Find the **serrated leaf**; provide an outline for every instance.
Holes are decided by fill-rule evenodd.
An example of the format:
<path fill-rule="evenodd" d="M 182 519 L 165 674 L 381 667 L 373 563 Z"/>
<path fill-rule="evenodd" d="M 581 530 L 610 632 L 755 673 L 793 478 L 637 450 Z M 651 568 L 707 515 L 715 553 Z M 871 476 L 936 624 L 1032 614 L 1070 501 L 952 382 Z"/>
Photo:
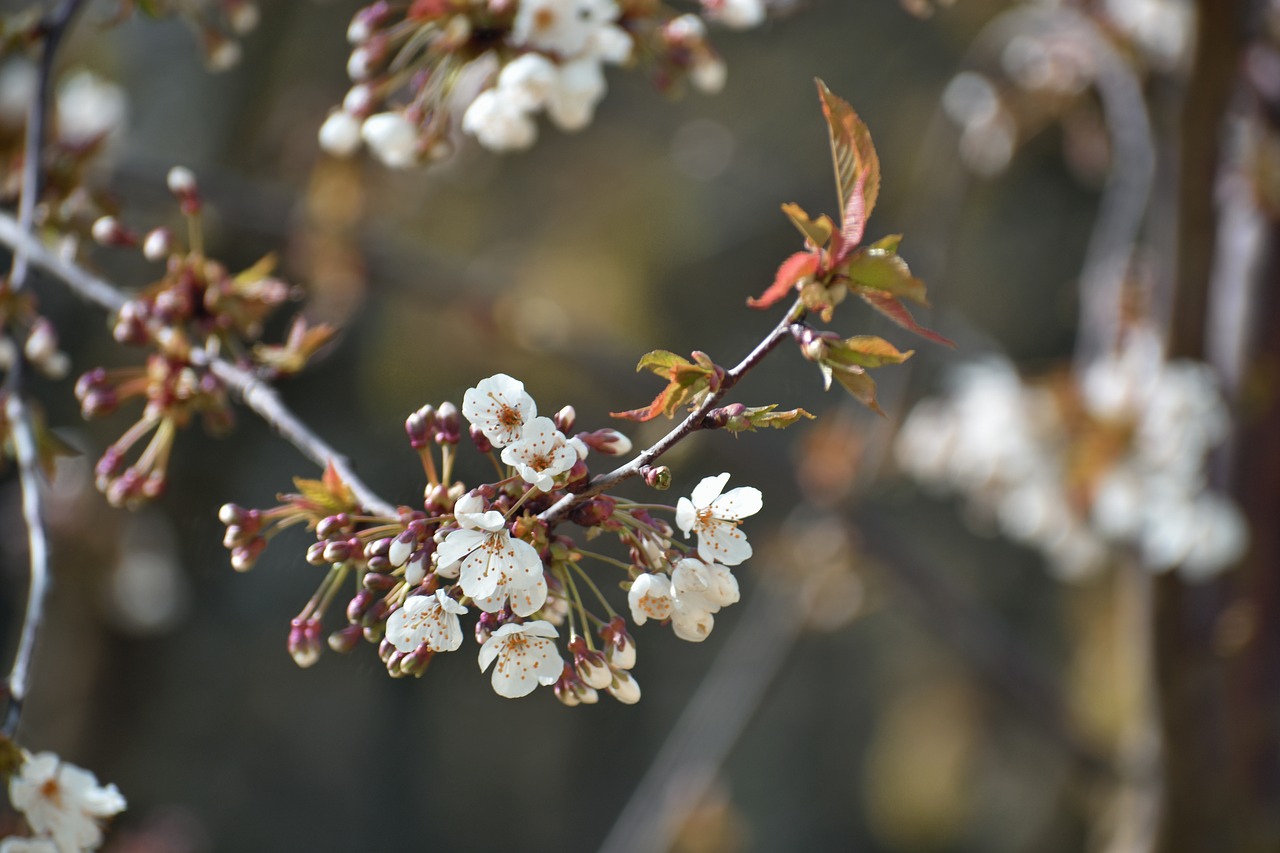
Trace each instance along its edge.
<path fill-rule="evenodd" d="M 902 363 L 913 355 L 915 351 L 900 352 L 894 345 L 883 339 L 875 336 L 855 336 L 841 342 L 830 344 L 825 359 L 833 364 L 838 370 L 840 366 L 854 366 L 862 368 L 871 368 Z"/>
<path fill-rule="evenodd" d="M 811 276 L 818 270 L 819 260 L 816 254 L 808 252 L 800 252 L 790 256 L 780 265 L 773 282 L 759 298 L 748 297 L 747 303 L 750 307 L 762 309 L 770 307 L 788 295 L 799 281 L 807 276 Z"/>
<path fill-rule="evenodd" d="M 850 280 L 850 286 L 867 288 L 910 300 L 924 306 L 928 305 L 924 283 L 912 275 L 906 262 L 895 253 L 873 247 L 869 247 L 854 254 L 850 259 L 845 270 Z"/>
<path fill-rule="evenodd" d="M 816 81 L 828 127 L 842 214 L 842 233 L 845 243 L 851 248 L 860 242 L 878 196 L 880 180 L 879 162 L 869 130 L 849 104 L 831 92 L 821 79 Z"/>
<path fill-rule="evenodd" d="M 890 295 L 876 291 L 858 290 L 859 295 L 870 305 L 890 320 L 902 327 L 935 342 L 955 349 L 955 344 L 947 338 L 929 329 L 918 324 L 907 309 L 898 299 Z"/>
<path fill-rule="evenodd" d="M 882 416 L 886 415 L 878 404 L 876 397 L 876 382 L 863 370 L 855 367 L 847 369 L 834 369 L 833 374 L 835 378 L 856 400 Z"/>
<path fill-rule="evenodd" d="M 783 211 L 806 239 L 814 246 L 820 248 L 826 245 L 830 239 L 835 227 L 830 217 L 823 215 L 816 220 L 810 219 L 805 211 L 794 203 L 781 205 Z"/>
<path fill-rule="evenodd" d="M 636 367 L 637 372 L 647 369 L 664 377 L 670 369 L 691 364 L 688 360 L 677 354 L 663 350 L 654 350 L 642 356 Z"/>

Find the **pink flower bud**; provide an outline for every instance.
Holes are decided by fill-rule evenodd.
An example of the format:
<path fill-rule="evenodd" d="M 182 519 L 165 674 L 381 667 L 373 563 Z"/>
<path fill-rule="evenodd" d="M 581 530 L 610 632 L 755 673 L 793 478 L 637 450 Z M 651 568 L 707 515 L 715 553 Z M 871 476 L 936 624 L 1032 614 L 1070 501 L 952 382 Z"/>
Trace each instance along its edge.
<path fill-rule="evenodd" d="M 314 618 L 304 620 L 296 617 L 291 623 L 291 627 L 288 638 L 288 651 L 298 666 L 304 668 L 312 666 L 319 660 L 322 650 L 320 639 L 321 626 L 319 620 Z"/>

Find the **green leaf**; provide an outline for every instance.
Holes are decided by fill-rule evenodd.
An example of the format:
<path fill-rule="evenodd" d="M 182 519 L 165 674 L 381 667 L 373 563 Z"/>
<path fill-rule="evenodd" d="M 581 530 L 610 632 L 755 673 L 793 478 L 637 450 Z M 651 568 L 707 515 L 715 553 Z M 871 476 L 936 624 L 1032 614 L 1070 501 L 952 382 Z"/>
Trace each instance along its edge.
<path fill-rule="evenodd" d="M 863 369 L 855 367 L 844 369 L 833 369 L 833 376 L 856 400 L 882 416 L 886 413 L 880 407 L 876 399 L 876 383 Z"/>
<path fill-rule="evenodd" d="M 675 367 L 686 366 L 691 364 L 688 360 L 674 353 L 663 350 L 655 350 L 643 355 L 636 367 L 637 372 L 647 369 L 660 375 L 666 375 L 667 371 Z"/>
<path fill-rule="evenodd" d="M 884 339 L 874 336 L 855 336 L 838 343 L 831 344 L 824 359 L 838 369 L 842 367 L 874 368 L 886 365 L 901 364 L 915 353 L 911 350 L 903 352 Z"/>
<path fill-rule="evenodd" d="M 810 219 L 805 211 L 795 203 L 781 205 L 783 211 L 806 239 L 815 246 L 820 248 L 826 245 L 834 230 L 834 224 L 828 216 L 822 215 L 816 220 Z"/>
<path fill-rule="evenodd" d="M 647 407 L 621 412 L 610 412 L 612 417 L 642 422 L 651 420 L 663 414 L 670 418 L 684 405 L 693 405 L 705 393 L 718 385 L 722 372 L 705 353 L 697 352 L 693 353 L 696 364 L 673 353 L 657 350 L 643 356 L 636 370 L 648 369 L 668 380 L 668 384 Z"/>
<path fill-rule="evenodd" d="M 846 273 L 851 281 L 850 287 L 865 288 L 882 292 L 927 306 L 925 283 L 912 275 L 906 262 L 896 253 L 873 247 L 869 247 L 854 254 L 847 264 Z"/>
<path fill-rule="evenodd" d="M 869 130 L 849 104 L 831 92 L 821 79 L 816 80 L 823 109 L 827 122 L 842 213 L 842 234 L 849 247 L 859 244 L 878 196 L 880 177 L 879 163 Z"/>

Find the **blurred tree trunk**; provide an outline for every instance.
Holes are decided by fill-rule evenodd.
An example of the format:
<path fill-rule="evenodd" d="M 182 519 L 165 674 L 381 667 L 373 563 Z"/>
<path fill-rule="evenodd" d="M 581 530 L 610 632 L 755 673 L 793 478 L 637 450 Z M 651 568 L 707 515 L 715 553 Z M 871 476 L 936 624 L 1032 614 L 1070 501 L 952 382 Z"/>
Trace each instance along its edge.
<path fill-rule="evenodd" d="M 1218 583 L 1192 585 L 1173 575 L 1161 578 L 1156 588 L 1156 672 L 1159 684 L 1164 770 L 1161 817 L 1156 849 L 1160 853 L 1215 851 L 1280 852 L 1280 309 L 1280 227 L 1275 220 L 1273 176 L 1280 144 L 1280 56 L 1266 31 L 1270 1 L 1198 0 L 1199 40 L 1181 121 L 1176 268 L 1170 356 L 1211 360 L 1223 380 L 1233 408 L 1233 433 L 1213 465 L 1213 485 L 1235 497 L 1248 519 L 1252 538 L 1244 563 Z"/>

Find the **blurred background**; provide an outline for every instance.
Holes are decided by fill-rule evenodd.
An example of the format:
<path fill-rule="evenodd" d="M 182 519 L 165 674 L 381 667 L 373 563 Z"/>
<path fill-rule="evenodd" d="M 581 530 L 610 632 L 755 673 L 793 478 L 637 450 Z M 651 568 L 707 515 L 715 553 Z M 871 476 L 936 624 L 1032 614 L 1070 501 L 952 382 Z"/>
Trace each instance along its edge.
<path fill-rule="evenodd" d="M 117 783 L 130 802 L 106 846 L 115 851 L 599 849 L 630 802 L 628 833 L 670 819 L 673 850 L 1076 851 L 1094 843 L 1115 791 L 1090 758 L 1115 746 L 1135 676 L 1119 646 L 1113 578 L 1066 586 L 1046 574 L 1039 554 L 1001 539 L 955 501 L 928 497 L 895 473 L 888 444 L 898 421 L 956 356 L 850 304 L 836 316 L 842 334 L 879 334 L 918 353 L 908 366 L 877 371 L 887 419 L 863 411 L 786 346 L 736 389 L 735 401 L 806 408 L 819 417 L 784 432 L 697 435 L 668 456 L 677 495 L 721 470 L 765 493 L 765 511 L 749 523 L 757 556 L 738 571 L 744 602 L 721 613 L 707 642 L 691 646 L 653 624 L 637 631 L 642 702 L 564 709 L 547 690 L 518 703 L 495 697 L 470 654 L 440 656 L 421 680 L 390 680 L 370 646 L 300 671 L 284 649 L 288 626 L 320 578 L 302 558 L 305 534 L 275 544 L 247 575 L 230 570 L 216 511 L 225 501 L 263 507 L 315 469 L 248 412 L 223 440 L 187 430 L 177 442 L 169 495 L 136 514 L 107 508 L 92 488 L 91 463 L 132 419 L 127 412 L 84 425 L 70 392 L 74 376 L 42 389 L 51 424 L 86 455 L 61 467 L 54 488 L 55 584 L 22 736 Z M 182 22 L 133 20 L 105 28 L 111 4 L 92 4 L 61 55 L 64 68 L 88 68 L 126 90 L 128 118 L 99 175 L 135 228 L 176 223 L 163 175 L 176 163 L 196 170 L 208 203 L 209 252 L 235 270 L 278 251 L 284 277 L 307 288 L 306 316 L 343 327 L 335 347 L 280 392 L 389 501 L 415 503 L 422 472 L 402 433 L 403 417 L 423 404 L 456 401 L 479 379 L 501 370 L 519 376 L 546 411 L 573 404 L 582 430 L 611 425 L 606 413 L 647 404 L 658 383 L 632 369 L 644 351 L 702 349 L 724 364 L 740 359 L 777 319 L 744 306 L 799 244 L 779 204 L 836 214 L 829 150 L 812 78 L 821 77 L 865 118 L 879 149 L 884 186 L 868 235 L 906 234 L 902 251 L 935 303 L 920 319 L 955 340 L 965 358 L 999 350 L 1033 373 L 1071 356 L 1079 275 L 1109 157 L 1089 98 L 1071 128 L 1047 120 L 960 146 L 960 127 L 941 110 L 944 91 L 977 50 L 973 40 L 1008 2 L 965 0 L 923 21 L 890 0 L 801 2 L 756 31 L 713 33 L 730 73 L 723 94 L 667 99 L 639 72 L 615 69 L 595 123 L 573 136 L 546 126 L 531 152 L 499 157 L 467 144 L 451 162 L 419 172 L 391 172 L 364 157 L 342 162 L 319 154 L 315 130 L 347 90 L 345 28 L 358 3 L 272 0 L 235 69 L 211 75 Z M 36 288 L 78 369 L 131 362 L 99 315 L 44 278 Z M 20 617 L 25 571 L 13 478 L 4 483 L 0 620 L 11 643 Z M 703 761 L 673 800 L 643 778 L 695 695 L 703 712 L 682 752 Z M 96 250 L 93 263 L 121 286 L 145 286 L 155 273 L 132 256 Z M 1071 733 L 1039 706 L 1047 678 L 1065 699 Z M 670 424 L 622 427 L 643 446 Z"/>

